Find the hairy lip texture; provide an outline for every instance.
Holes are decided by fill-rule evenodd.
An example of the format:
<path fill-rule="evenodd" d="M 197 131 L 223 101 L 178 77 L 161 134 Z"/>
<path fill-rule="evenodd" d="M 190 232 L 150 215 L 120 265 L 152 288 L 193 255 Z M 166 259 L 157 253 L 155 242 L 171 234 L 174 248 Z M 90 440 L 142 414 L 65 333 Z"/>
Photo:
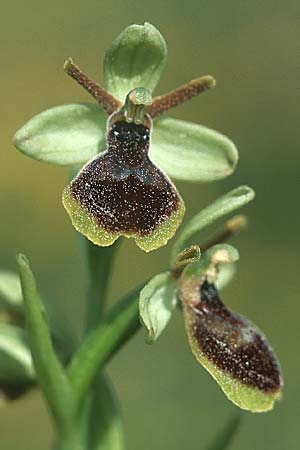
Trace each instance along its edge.
<path fill-rule="evenodd" d="M 213 362 L 217 368 L 226 372 L 244 384 L 258 389 L 267 393 L 277 392 L 283 384 L 277 359 L 262 333 L 246 319 L 232 312 L 226 308 L 219 298 L 218 293 L 214 286 L 206 281 L 199 287 L 199 303 L 193 306 L 185 305 L 188 312 L 192 335 L 199 349 L 207 359 Z"/>
<path fill-rule="evenodd" d="M 77 177 L 71 182 L 70 189 L 71 194 L 86 211 L 109 233 L 136 233 L 140 235 L 146 235 L 150 233 L 157 227 L 168 219 L 180 207 L 180 199 L 175 187 L 169 180 L 150 160 L 147 155 L 149 146 L 149 131 L 145 126 L 117 122 L 110 131 L 107 139 L 108 145 L 107 151 L 86 164 Z"/>

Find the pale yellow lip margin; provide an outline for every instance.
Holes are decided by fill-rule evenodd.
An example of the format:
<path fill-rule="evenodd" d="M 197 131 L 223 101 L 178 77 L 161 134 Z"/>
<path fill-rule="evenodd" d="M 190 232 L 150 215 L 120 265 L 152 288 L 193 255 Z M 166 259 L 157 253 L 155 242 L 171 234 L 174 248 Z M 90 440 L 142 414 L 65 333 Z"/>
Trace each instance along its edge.
<path fill-rule="evenodd" d="M 240 408 L 254 413 L 265 412 L 272 410 L 275 401 L 281 399 L 281 392 L 280 390 L 273 393 L 264 392 L 254 387 L 249 386 L 234 378 L 228 373 L 219 369 L 210 361 L 208 359 L 199 348 L 191 333 L 191 324 L 188 313 L 184 309 L 185 324 L 191 349 L 198 362 L 206 369 L 215 380 L 228 398 L 231 401 Z"/>
<path fill-rule="evenodd" d="M 178 209 L 163 223 L 156 228 L 153 232 L 146 236 L 140 236 L 135 233 L 128 234 L 122 233 L 109 233 L 99 225 L 96 221 L 88 212 L 83 209 L 72 195 L 68 186 L 66 187 L 63 193 L 62 202 L 70 217 L 72 223 L 75 229 L 86 237 L 96 245 L 105 247 L 113 244 L 120 236 L 124 236 L 127 238 L 134 238 L 139 247 L 146 252 L 149 252 L 167 244 L 167 243 L 174 235 L 181 222 L 185 212 L 185 207 L 182 199 L 180 197 L 180 204 Z"/>

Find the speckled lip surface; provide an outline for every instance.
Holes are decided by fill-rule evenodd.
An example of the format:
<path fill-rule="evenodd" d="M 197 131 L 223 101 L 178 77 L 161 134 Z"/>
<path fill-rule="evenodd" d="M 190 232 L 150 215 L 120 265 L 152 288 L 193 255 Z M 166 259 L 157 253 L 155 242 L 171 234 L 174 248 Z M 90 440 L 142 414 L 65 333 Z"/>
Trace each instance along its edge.
<path fill-rule="evenodd" d="M 114 236 L 114 241 L 119 235 L 132 236 L 137 236 L 142 239 L 148 237 L 160 228 L 164 231 L 164 242 L 172 237 L 180 223 L 184 212 L 184 204 L 172 182 L 148 159 L 148 153 L 150 141 L 150 130 L 146 126 L 122 121 L 113 124 L 108 134 L 107 141 L 107 150 L 87 163 L 80 172 L 70 184 L 64 194 L 64 204 L 72 219 L 74 226 L 82 232 L 83 226 L 76 222 L 84 220 L 84 211 L 88 216 L 94 227 L 98 225 L 106 236 L 107 246 L 111 240 L 109 236 Z M 76 203 L 80 210 L 80 214 L 75 210 Z"/>
<path fill-rule="evenodd" d="M 190 332 L 193 340 L 203 355 L 219 369 L 229 374 L 243 384 L 260 390 L 266 393 L 272 393 L 278 391 L 282 384 L 280 369 L 277 360 L 264 335 L 252 324 L 246 319 L 232 312 L 223 305 L 213 284 L 206 281 L 199 287 L 199 303 L 192 306 L 187 306 L 189 319 Z"/>

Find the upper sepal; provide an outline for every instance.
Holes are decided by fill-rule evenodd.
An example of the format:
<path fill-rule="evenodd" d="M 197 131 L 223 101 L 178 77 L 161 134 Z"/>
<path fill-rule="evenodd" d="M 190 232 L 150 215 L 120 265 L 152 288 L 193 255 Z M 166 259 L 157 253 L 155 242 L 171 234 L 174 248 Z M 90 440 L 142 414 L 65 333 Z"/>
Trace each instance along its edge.
<path fill-rule="evenodd" d="M 35 116 L 16 132 L 13 141 L 17 149 L 26 155 L 37 160 L 58 165 L 71 165 L 83 163 L 104 149 L 105 145 L 105 137 L 107 117 L 105 113 L 98 105 L 86 103 L 80 104 L 71 104 L 59 106 L 49 109 Z"/>
<path fill-rule="evenodd" d="M 157 29 L 147 21 L 144 25 L 132 25 L 127 27 L 113 42 L 111 47 L 107 50 L 104 60 L 104 81 L 106 89 L 124 103 L 127 93 L 133 89 L 139 87 L 143 87 L 152 92 L 155 88 L 159 80 L 166 63 L 167 51 L 165 40 Z"/>
<path fill-rule="evenodd" d="M 156 121 L 154 126 L 150 154 L 151 159 L 172 178 L 186 181 L 197 182 L 208 182 L 224 178 L 228 176 L 234 171 L 238 161 L 238 153 L 236 147 L 230 139 L 218 132 L 201 125 L 171 118 L 165 117 Z"/>

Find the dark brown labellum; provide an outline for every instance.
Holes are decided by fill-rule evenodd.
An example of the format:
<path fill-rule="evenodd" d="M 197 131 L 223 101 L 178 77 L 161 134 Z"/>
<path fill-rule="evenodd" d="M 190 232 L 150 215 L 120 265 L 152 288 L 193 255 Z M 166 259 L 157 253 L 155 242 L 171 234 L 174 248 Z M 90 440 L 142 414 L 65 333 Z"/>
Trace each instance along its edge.
<path fill-rule="evenodd" d="M 181 220 L 184 210 L 183 203 L 175 187 L 170 181 L 151 161 L 148 156 L 150 137 L 150 129 L 144 125 L 139 125 L 122 120 L 114 123 L 110 128 L 107 139 L 107 151 L 96 157 L 86 164 L 79 174 L 71 183 L 64 195 L 64 203 L 77 229 L 85 234 L 98 245 L 110 245 L 110 236 L 114 240 L 120 235 L 138 237 L 137 243 L 146 250 L 150 250 L 162 245 L 161 238 L 166 242 L 174 233 Z M 81 224 L 84 212 L 89 216 L 92 222 L 86 233 L 82 229 Z M 93 239 L 89 234 L 90 228 L 98 226 L 102 233 L 98 233 L 98 237 Z M 161 227 L 163 236 L 155 236 L 154 233 Z M 82 212 L 74 211 L 74 200 Z M 155 244 L 158 237 L 159 245 Z"/>
<path fill-rule="evenodd" d="M 278 396 L 283 383 L 278 361 L 272 349 L 264 336 L 258 328 L 245 318 L 229 310 L 222 302 L 214 285 L 205 280 L 190 279 L 183 283 L 180 295 L 184 307 L 185 319 L 190 342 L 194 353 L 197 358 L 213 376 L 231 400 L 243 408 L 255 411 L 262 411 L 270 409 L 274 401 Z"/>
<path fill-rule="evenodd" d="M 196 320 L 194 328 L 194 336 L 202 350 L 209 359 L 215 363 L 218 368 L 230 372 L 234 378 L 238 379 L 245 384 L 258 388 L 267 392 L 277 391 L 281 384 L 280 372 L 277 360 L 263 334 L 246 319 L 232 312 L 225 307 L 219 298 L 218 293 L 214 285 L 205 281 L 200 289 L 200 295 L 201 301 L 194 309 L 196 316 Z"/>

